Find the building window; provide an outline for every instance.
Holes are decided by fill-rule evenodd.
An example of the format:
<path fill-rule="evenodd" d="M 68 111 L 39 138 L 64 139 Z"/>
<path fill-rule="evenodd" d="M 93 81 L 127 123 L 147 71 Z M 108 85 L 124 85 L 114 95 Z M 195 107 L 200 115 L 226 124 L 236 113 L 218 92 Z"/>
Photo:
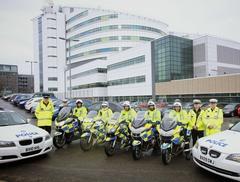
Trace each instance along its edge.
<path fill-rule="evenodd" d="M 48 66 L 48 68 L 53 69 L 57 69 L 57 66 Z"/>
<path fill-rule="evenodd" d="M 48 91 L 58 91 L 58 88 L 56 87 L 50 87 L 49 86 Z"/>
<path fill-rule="evenodd" d="M 51 39 L 56 39 L 56 37 L 49 36 L 46 38 Z"/>
<path fill-rule="evenodd" d="M 142 56 L 136 57 L 131 59 L 116 63 L 109 65 L 107 66 L 109 67 L 107 67 L 109 71 L 112 70 L 121 68 L 137 64 L 145 62 L 145 57 L 144 55 Z"/>
<path fill-rule="evenodd" d="M 48 48 L 57 48 L 57 46 L 48 46 Z"/>
<path fill-rule="evenodd" d="M 83 26 L 84 26 L 94 23 L 104 21 L 106 21 L 110 19 L 118 18 L 118 14 L 112 14 L 110 15 L 106 15 L 95 17 L 86 21 L 80 23 L 72 27 L 66 31 L 68 33 L 78 29 Z"/>
<path fill-rule="evenodd" d="M 80 13 L 74 16 L 68 20 L 67 19 L 66 24 L 68 24 L 76 20 L 78 20 L 78 19 L 88 15 L 88 10 L 85 11 Z M 70 9 L 70 13 L 73 12 L 74 11 L 74 8 L 71 8 L 73 9 L 71 12 L 71 9 Z"/>
<path fill-rule="evenodd" d="M 114 52 L 119 51 L 119 47 L 113 47 L 109 48 L 105 48 L 93 50 L 82 53 L 76 54 L 67 58 L 67 60 L 71 59 L 75 59 L 81 57 L 92 55 L 100 53 L 110 52 Z"/>
<path fill-rule="evenodd" d="M 107 87 L 107 83 L 103 82 L 99 82 L 95 83 L 87 84 L 84 85 L 80 85 L 72 87 L 72 90 L 76 90 L 90 88 L 103 87 Z M 69 91 L 69 88 L 68 89 Z"/>
<path fill-rule="evenodd" d="M 74 79 L 81 77 L 90 75 L 100 73 L 107 73 L 107 69 L 105 68 L 97 68 L 93 69 L 79 73 L 72 75 L 71 78 Z M 69 77 L 66 78 L 69 80 Z"/>
<path fill-rule="evenodd" d="M 121 85 L 132 84 L 141 83 L 145 82 L 145 75 L 141 75 L 143 76 L 132 77 L 121 79 L 114 80 L 108 81 L 108 86 L 114 86 Z"/>
<path fill-rule="evenodd" d="M 48 81 L 57 81 L 59 79 L 56 77 L 48 77 Z"/>
<path fill-rule="evenodd" d="M 52 57 L 56 58 L 58 56 L 54 55 L 48 55 L 48 57 Z"/>
<path fill-rule="evenodd" d="M 47 18 L 47 20 L 52 20 L 56 21 L 56 19 L 54 18 Z"/>
<path fill-rule="evenodd" d="M 55 27 L 47 27 L 47 29 L 57 30 L 56 29 Z"/>

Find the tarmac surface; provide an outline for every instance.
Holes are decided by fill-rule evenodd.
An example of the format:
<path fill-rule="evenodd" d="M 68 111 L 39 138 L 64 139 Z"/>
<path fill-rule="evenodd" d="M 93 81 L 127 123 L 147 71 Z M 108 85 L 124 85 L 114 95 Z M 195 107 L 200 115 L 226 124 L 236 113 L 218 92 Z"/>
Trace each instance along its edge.
<path fill-rule="evenodd" d="M 188 161 L 187 162 L 183 156 L 178 156 L 172 160 L 171 164 L 166 166 L 162 163 L 160 155 L 154 154 L 151 156 L 144 156 L 140 161 L 134 161 L 131 154 L 131 151 L 126 151 L 120 152 L 111 157 L 107 157 L 102 146 L 95 146 L 90 152 L 83 152 L 80 148 L 78 139 L 71 144 L 61 149 L 57 150 L 55 149 L 47 155 L 20 161 L 7 164 L 0 165 L 0 182 L 21 182 L 23 181 L 38 182 L 42 181 L 47 182 L 59 182 L 64 181 L 71 182 L 75 181 L 84 182 L 136 182 L 179 182 L 183 181 L 192 182 L 228 182 L 230 180 L 210 173 L 196 166 L 192 160 Z M 26 118 L 31 118 L 31 115 L 23 110 L 21 110 L 7 102 L 0 99 L 0 107 L 3 107 L 7 109 L 13 110 L 21 114 Z M 238 118 L 226 118 L 224 124 L 224 128 L 228 127 L 229 122 L 232 122 Z M 32 124 L 36 124 L 34 120 Z"/>

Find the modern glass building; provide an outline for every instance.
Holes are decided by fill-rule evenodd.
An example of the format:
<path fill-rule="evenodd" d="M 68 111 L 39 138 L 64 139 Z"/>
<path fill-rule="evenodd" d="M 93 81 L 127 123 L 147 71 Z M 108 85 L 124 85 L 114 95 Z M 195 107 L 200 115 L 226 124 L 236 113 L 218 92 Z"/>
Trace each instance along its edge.
<path fill-rule="evenodd" d="M 184 79 L 193 77 L 193 41 L 189 39 L 184 38 L 171 35 L 169 35 L 153 41 L 152 44 L 152 61 L 154 77 L 153 79 L 155 78 L 154 82 L 162 82 L 166 81 Z"/>

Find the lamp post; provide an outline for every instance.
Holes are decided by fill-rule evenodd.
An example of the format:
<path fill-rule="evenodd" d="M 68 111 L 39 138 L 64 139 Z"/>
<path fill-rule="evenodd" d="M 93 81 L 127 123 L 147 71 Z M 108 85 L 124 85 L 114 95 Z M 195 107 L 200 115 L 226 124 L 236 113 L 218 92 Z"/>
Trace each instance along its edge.
<path fill-rule="evenodd" d="M 70 59 L 70 56 L 71 56 L 71 48 L 70 47 L 71 46 L 71 41 L 73 41 L 73 42 L 79 42 L 80 40 L 76 40 L 76 39 L 66 39 L 66 38 L 59 37 L 59 39 L 64 40 L 66 41 L 66 45 L 68 41 L 68 58 L 69 58 L 69 65 L 70 65 L 70 67 L 69 67 L 69 88 L 70 88 L 70 100 L 72 98 L 72 78 L 71 77 L 72 75 L 71 75 L 71 59 Z M 66 71 L 67 69 L 65 71 L 65 77 L 66 77 Z M 65 78 L 65 82 L 66 82 L 66 78 Z M 66 83 L 65 83 L 65 87 L 66 87 Z"/>
<path fill-rule="evenodd" d="M 31 75 L 33 75 L 33 63 L 39 63 L 35 61 L 25 61 L 26 63 L 30 63 L 31 65 Z"/>

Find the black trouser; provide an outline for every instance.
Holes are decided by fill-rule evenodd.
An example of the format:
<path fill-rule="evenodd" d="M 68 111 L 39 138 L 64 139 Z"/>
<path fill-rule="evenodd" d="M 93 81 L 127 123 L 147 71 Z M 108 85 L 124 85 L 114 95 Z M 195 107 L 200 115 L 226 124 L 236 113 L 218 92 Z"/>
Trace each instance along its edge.
<path fill-rule="evenodd" d="M 51 126 L 39 126 L 39 128 L 41 128 L 45 130 L 50 134 L 51 134 Z"/>
<path fill-rule="evenodd" d="M 195 144 L 198 139 L 203 137 L 204 135 L 204 131 L 201 131 L 195 130 L 193 128 L 192 133 L 193 145 L 195 145 Z"/>

